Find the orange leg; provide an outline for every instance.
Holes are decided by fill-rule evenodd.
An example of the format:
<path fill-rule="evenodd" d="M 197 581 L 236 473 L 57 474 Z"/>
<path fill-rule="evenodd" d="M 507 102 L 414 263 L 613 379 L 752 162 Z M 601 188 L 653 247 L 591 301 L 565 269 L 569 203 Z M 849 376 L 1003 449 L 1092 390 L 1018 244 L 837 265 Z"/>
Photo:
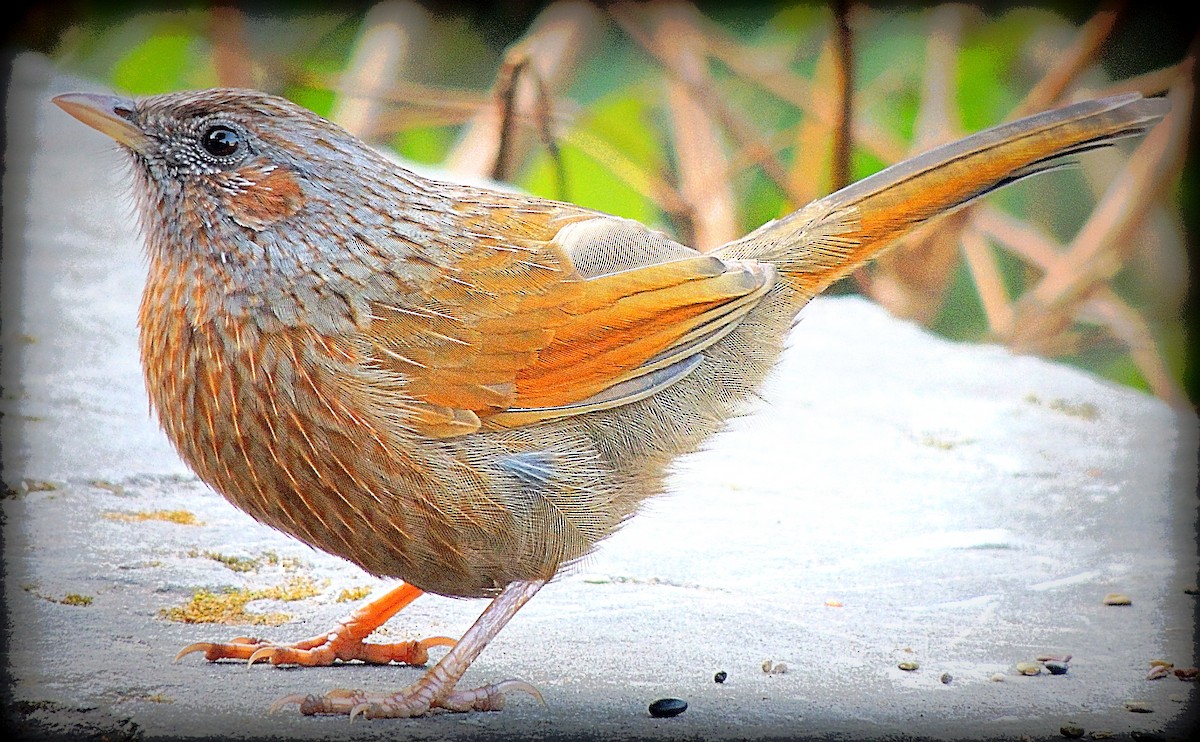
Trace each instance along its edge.
<path fill-rule="evenodd" d="M 424 665 L 428 660 L 428 648 L 435 646 L 454 646 L 455 642 L 448 637 L 432 637 L 424 640 L 392 643 L 368 643 L 363 640 L 403 608 L 422 594 L 422 590 L 407 584 L 402 584 L 379 597 L 364 604 L 340 621 L 332 631 L 290 644 L 277 644 L 253 637 L 238 637 L 227 643 L 198 642 L 187 646 L 176 655 L 176 661 L 190 653 L 203 651 L 208 661 L 227 659 L 246 660 L 251 664 L 261 660 L 269 661 L 274 665 L 328 666 L 339 660 L 344 662 L 356 659 L 370 664 L 384 664 L 395 662 L 412 665 Z"/>
<path fill-rule="evenodd" d="M 472 626 L 446 655 L 415 683 L 393 694 L 369 693 L 359 690 L 334 690 L 322 696 L 294 694 L 281 699 L 272 706 L 272 712 L 291 703 L 298 704 L 303 714 L 348 714 L 352 719 L 360 714 L 368 718 L 420 716 L 438 708 L 454 711 L 487 711 L 503 709 L 506 693 L 516 691 L 526 692 L 542 701 L 541 695 L 533 686 L 523 681 L 512 679 L 466 691 L 455 690 L 455 685 L 471 663 L 520 608 L 544 585 L 544 581 L 512 582 L 491 602 Z"/>

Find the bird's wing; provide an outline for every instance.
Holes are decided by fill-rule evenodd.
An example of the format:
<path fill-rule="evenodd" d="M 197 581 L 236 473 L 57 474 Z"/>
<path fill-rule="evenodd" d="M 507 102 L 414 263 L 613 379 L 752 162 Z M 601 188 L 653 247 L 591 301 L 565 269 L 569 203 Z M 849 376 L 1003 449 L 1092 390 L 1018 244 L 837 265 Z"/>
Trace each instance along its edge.
<path fill-rule="evenodd" d="M 620 405 L 645 397 L 683 377 L 700 362 L 700 352 L 732 329 L 770 286 L 771 267 L 751 262 L 724 261 L 680 246 L 628 220 L 582 212 L 566 219 L 527 210 L 493 208 L 470 219 L 471 246 L 398 301 L 376 301 L 372 307 L 373 321 L 364 336 L 371 369 L 395 381 L 375 388 L 393 388 L 407 411 L 405 424 L 421 436 L 448 437 L 469 433 L 484 425 L 513 427 Z M 573 254 L 594 263 L 597 245 L 645 251 L 646 241 L 670 246 L 642 257 L 648 264 L 592 275 L 577 267 Z M 621 267 L 622 255 L 607 262 Z M 655 253 L 668 259 L 654 264 Z"/>

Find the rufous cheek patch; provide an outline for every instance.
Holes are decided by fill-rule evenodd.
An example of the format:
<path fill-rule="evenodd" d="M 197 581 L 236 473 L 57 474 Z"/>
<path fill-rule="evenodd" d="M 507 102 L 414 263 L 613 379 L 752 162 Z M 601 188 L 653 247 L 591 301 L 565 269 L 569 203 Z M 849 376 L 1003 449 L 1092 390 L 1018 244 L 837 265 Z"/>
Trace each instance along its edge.
<path fill-rule="evenodd" d="M 267 171 L 257 167 L 249 167 L 238 172 L 237 187 L 226 191 L 225 202 L 231 216 L 235 222 L 245 227 L 260 231 L 297 213 L 304 205 L 305 199 L 299 183 L 292 171 L 284 168 L 274 168 Z"/>

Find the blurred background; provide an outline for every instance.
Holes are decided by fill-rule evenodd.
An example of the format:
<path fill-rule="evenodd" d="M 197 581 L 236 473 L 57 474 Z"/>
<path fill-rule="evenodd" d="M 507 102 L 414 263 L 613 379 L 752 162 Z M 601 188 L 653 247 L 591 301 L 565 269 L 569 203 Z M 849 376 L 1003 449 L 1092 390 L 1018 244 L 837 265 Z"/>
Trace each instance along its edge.
<path fill-rule="evenodd" d="M 1192 62 L 1197 38 L 1196 10 L 1155 8 L 1133 3 L 1049 5 L 915 5 L 663 2 L 648 3 L 526 2 L 463 4 L 390 0 L 376 4 L 281 3 L 179 4 L 166 11 L 149 4 L 94 2 L 41 3 L 11 17 L 8 50 L 42 52 L 65 71 L 133 95 L 215 86 L 254 87 L 288 97 L 411 162 L 459 178 L 484 178 L 642 221 L 701 249 L 712 248 L 891 163 L 987 126 L 1075 100 L 1128 91 L 1171 97 L 1173 113 L 1142 140 L 1081 156 L 1077 166 L 1026 181 L 923 228 L 878 262 L 831 289 L 862 294 L 952 340 L 1004 343 L 1017 352 L 1053 357 L 1187 408 L 1200 396 L 1195 363 L 1188 363 L 1189 238 L 1197 229 L 1195 154 L 1188 148 L 1195 108 Z"/>

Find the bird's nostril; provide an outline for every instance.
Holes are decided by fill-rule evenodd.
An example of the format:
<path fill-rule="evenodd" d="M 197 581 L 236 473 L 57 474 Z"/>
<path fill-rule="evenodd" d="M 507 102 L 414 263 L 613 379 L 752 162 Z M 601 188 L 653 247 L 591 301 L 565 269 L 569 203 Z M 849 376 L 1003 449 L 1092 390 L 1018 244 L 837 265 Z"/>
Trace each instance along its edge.
<path fill-rule="evenodd" d="M 131 108 L 117 105 L 113 109 L 113 113 L 118 116 L 128 121 L 132 121 L 134 112 Z"/>

